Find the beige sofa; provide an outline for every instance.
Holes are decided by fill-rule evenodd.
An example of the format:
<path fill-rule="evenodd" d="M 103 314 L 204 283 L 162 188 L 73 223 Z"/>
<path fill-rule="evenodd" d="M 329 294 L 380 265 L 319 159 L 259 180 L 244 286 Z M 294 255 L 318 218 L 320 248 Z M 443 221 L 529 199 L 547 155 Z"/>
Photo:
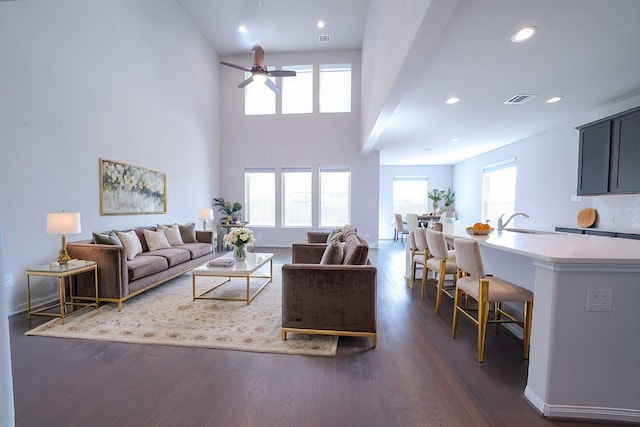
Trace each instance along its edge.
<path fill-rule="evenodd" d="M 125 246 L 114 244 L 101 244 L 92 239 L 68 243 L 67 250 L 72 258 L 97 261 L 98 269 L 99 301 L 118 303 L 118 310 L 121 311 L 123 302 L 134 296 L 163 283 L 203 264 L 214 257 L 214 232 L 191 229 L 191 239 L 185 238 L 186 243 L 151 251 L 145 237 L 144 230 L 157 231 L 155 226 L 133 228 L 140 241 L 143 252 L 128 260 Z M 74 295 L 82 297 L 94 297 L 93 276 L 80 274 L 75 282 Z"/>
<path fill-rule="evenodd" d="M 321 243 L 322 237 L 319 233 L 310 233 L 307 244 L 293 244 L 292 249 L 292 263 L 283 265 L 282 270 L 282 339 L 286 341 L 287 333 L 292 332 L 316 334 L 371 337 L 374 349 L 377 343 L 376 308 L 377 270 L 368 259 L 368 243 L 358 236 L 354 227 L 345 227 L 343 249 L 343 258 L 341 264 L 320 264 L 327 246 L 327 232 L 324 237 L 324 244 Z"/>

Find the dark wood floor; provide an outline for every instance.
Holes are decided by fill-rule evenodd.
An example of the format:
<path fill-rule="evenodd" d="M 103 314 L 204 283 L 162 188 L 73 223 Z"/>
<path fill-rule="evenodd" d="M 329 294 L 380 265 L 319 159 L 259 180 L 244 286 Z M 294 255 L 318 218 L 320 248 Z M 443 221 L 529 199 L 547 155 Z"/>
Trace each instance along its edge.
<path fill-rule="evenodd" d="M 340 338 L 337 357 L 310 357 L 163 346 L 135 345 L 27 336 L 22 333 L 49 319 L 37 317 L 29 321 L 24 314 L 11 316 L 10 323 L 17 426 L 356 426 L 587 426 L 600 424 L 550 421 L 542 418 L 527 404 L 522 395 L 526 383 L 527 363 L 521 359 L 521 342 L 507 332 L 488 336 L 484 364 L 475 363 L 475 331 L 470 323 L 461 318 L 457 339 L 450 336 L 452 302 L 446 299 L 439 315 L 433 315 L 434 292 L 431 286 L 424 302 L 419 301 L 419 285 L 410 290 L 404 283 L 404 252 L 402 243 L 381 242 L 380 249 L 371 251 L 370 258 L 378 268 L 378 348 L 371 350 L 369 340 L 362 338 Z M 288 261 L 291 251 L 275 249 L 279 262 Z"/>

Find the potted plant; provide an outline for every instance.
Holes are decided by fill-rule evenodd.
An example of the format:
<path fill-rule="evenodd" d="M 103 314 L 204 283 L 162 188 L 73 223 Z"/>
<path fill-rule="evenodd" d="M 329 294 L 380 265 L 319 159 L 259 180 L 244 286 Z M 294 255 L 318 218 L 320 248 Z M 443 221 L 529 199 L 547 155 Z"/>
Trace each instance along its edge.
<path fill-rule="evenodd" d="M 439 190 L 434 188 L 432 191 L 427 194 L 428 198 L 432 200 L 434 213 L 438 213 L 439 207 L 439 203 L 442 199 L 442 198 L 445 193 L 443 190 Z"/>
<path fill-rule="evenodd" d="M 227 223 L 231 224 L 237 222 L 235 221 L 240 221 L 240 210 L 242 209 L 242 205 L 237 202 L 231 203 L 226 201 L 222 198 L 214 198 L 214 206 L 217 206 L 219 211 L 223 214 L 221 220 L 223 223 Z"/>
<path fill-rule="evenodd" d="M 446 210 L 450 210 L 452 205 L 453 205 L 455 198 L 455 192 L 452 192 L 449 188 L 446 193 L 443 195 L 445 208 Z"/>

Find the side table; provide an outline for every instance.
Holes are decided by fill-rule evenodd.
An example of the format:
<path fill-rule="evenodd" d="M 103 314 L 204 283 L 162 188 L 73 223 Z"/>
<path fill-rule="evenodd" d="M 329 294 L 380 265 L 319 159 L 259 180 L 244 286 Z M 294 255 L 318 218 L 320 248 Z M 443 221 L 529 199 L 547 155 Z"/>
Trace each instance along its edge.
<path fill-rule="evenodd" d="M 94 307 L 97 309 L 99 305 L 98 286 L 97 263 L 93 261 L 87 261 L 81 260 L 71 262 L 65 265 L 53 265 L 47 264 L 31 267 L 26 270 L 27 280 L 27 300 L 28 318 L 30 319 L 32 315 L 37 315 L 55 317 L 60 317 L 62 325 L 65 322 L 66 310 L 67 305 L 73 307 L 78 306 L 82 309 L 88 307 Z M 30 280 L 31 276 L 36 276 L 57 277 L 59 290 L 59 302 L 36 309 L 32 309 L 31 304 L 31 287 Z M 67 278 L 71 279 L 72 276 L 89 271 L 94 271 L 95 293 L 95 302 L 77 302 L 73 294 L 73 287 L 70 279 L 69 281 L 69 299 L 67 300 L 65 283 Z M 52 313 L 47 311 L 60 306 L 60 313 Z"/>

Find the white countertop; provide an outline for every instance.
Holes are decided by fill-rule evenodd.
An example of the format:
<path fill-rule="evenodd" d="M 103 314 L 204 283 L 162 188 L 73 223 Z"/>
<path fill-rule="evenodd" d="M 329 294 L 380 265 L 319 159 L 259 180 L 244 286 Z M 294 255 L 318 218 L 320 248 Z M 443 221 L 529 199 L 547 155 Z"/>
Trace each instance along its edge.
<path fill-rule="evenodd" d="M 487 236 L 473 236 L 466 233 L 466 228 L 470 224 L 463 224 L 457 221 L 444 223 L 443 232 L 447 238 L 468 237 L 476 239 L 483 245 L 496 248 L 526 256 L 536 259 L 556 263 L 604 263 L 640 265 L 640 240 L 606 237 L 590 235 L 543 232 L 545 234 L 532 234 L 508 231 L 499 232 L 495 230 Z"/>

